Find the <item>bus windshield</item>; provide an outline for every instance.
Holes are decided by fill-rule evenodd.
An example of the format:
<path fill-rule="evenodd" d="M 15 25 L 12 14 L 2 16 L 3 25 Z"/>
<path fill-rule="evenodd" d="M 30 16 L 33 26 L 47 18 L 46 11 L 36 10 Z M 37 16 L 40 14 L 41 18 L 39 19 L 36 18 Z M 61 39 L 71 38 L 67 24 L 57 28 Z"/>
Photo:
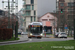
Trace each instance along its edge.
<path fill-rule="evenodd" d="M 31 33 L 42 33 L 42 26 L 38 27 L 31 27 L 30 30 Z"/>

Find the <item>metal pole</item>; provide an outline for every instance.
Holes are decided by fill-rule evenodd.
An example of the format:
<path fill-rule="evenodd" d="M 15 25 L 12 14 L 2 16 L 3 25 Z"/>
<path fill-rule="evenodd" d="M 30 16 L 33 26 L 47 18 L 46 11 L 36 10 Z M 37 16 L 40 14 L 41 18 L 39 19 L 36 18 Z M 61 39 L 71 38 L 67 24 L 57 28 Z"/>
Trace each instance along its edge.
<path fill-rule="evenodd" d="M 74 41 L 75 39 L 75 18 L 74 20 Z"/>
<path fill-rule="evenodd" d="M 57 22 L 57 33 L 58 31 L 58 27 L 59 29 L 58 24 L 58 19 L 59 21 L 58 14 L 57 5 L 58 1 L 56 0 L 56 7 L 57 19 L 58 17 Z"/>
<path fill-rule="evenodd" d="M 16 29 L 15 27 L 16 33 L 17 38 L 18 36 L 18 0 L 15 0 L 16 4 L 16 18 L 17 16 L 16 20 L 17 18 L 16 25 Z"/>
<path fill-rule="evenodd" d="M 8 28 L 10 28 L 10 1 L 8 0 Z"/>
<path fill-rule="evenodd" d="M 70 24 L 70 26 L 71 34 L 70 34 L 72 38 L 72 28 Z M 70 1 L 70 9 L 71 11 L 71 9 L 72 4 L 71 6 L 71 0 Z M 70 11 L 70 17 L 72 14 L 71 13 L 73 12 Z M 71 21 L 72 21 L 72 20 L 71 19 Z"/>
<path fill-rule="evenodd" d="M 55 36 L 55 15 L 54 16 L 54 38 Z M 55 13 L 55 11 L 53 12 Z"/>
<path fill-rule="evenodd" d="M 75 39 L 75 16 L 74 18 L 74 41 Z M 74 5 L 73 13 L 75 14 L 75 3 Z M 74 0 L 74 4 L 75 2 L 75 0 Z"/>

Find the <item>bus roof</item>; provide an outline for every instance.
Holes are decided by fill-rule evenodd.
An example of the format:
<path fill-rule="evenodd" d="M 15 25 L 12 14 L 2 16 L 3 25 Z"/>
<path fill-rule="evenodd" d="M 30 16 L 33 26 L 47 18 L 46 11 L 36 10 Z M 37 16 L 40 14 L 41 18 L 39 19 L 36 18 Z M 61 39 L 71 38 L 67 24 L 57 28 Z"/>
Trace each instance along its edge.
<path fill-rule="evenodd" d="M 29 25 L 42 25 L 42 23 L 40 22 L 31 22 L 33 23 L 29 23 Z"/>

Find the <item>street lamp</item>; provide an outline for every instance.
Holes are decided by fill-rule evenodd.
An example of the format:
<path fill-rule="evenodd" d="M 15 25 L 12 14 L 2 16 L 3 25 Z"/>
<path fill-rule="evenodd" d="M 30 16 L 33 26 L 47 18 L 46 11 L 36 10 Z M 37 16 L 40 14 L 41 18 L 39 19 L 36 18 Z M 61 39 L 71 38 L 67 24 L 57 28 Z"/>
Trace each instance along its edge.
<path fill-rule="evenodd" d="M 55 14 L 54 16 L 54 38 L 55 36 Z M 56 12 L 54 9 L 54 14 Z"/>

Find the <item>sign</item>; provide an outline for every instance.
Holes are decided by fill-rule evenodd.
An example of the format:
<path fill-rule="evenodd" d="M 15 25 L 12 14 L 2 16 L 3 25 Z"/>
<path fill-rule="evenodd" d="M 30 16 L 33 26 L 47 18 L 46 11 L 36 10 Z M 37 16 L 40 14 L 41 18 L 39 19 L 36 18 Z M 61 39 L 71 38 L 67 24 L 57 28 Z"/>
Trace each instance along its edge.
<path fill-rule="evenodd" d="M 46 21 L 46 26 L 50 26 L 50 21 Z"/>
<path fill-rule="evenodd" d="M 65 29 L 68 29 L 67 24 L 65 24 Z"/>
<path fill-rule="evenodd" d="M 65 27 L 65 29 L 68 29 L 68 27 Z"/>
<path fill-rule="evenodd" d="M 67 25 L 64 26 L 67 27 Z"/>

